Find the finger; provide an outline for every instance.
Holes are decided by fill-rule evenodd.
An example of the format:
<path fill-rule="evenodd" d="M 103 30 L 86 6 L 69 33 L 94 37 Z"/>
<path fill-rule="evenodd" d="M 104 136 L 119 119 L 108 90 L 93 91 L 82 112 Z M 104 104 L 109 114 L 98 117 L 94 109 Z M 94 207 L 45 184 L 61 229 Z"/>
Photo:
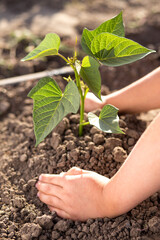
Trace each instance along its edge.
<path fill-rule="evenodd" d="M 39 177 L 39 179 L 41 182 L 53 184 L 59 186 L 61 186 L 62 187 L 64 183 L 64 176 L 62 173 L 61 175 L 57 174 L 41 174 Z"/>
<path fill-rule="evenodd" d="M 66 175 L 66 172 L 61 172 L 60 175 L 62 176 Z"/>
<path fill-rule="evenodd" d="M 78 167 L 73 167 L 67 171 L 67 175 L 77 175 L 82 174 L 82 169 Z"/>
<path fill-rule="evenodd" d="M 37 195 L 42 202 L 46 204 L 54 207 L 57 208 L 61 209 L 64 203 L 63 203 L 61 199 L 55 196 L 51 195 L 44 194 L 43 192 L 39 191 L 37 194 Z"/>
<path fill-rule="evenodd" d="M 61 217 L 66 219 L 70 219 L 71 217 L 67 212 L 61 209 L 60 209 L 50 206 L 47 207 L 49 208 L 52 213 L 53 211 L 57 213 L 57 215 Z"/>
<path fill-rule="evenodd" d="M 38 181 L 36 185 L 36 188 L 40 191 L 48 195 L 52 195 L 56 196 L 60 198 L 60 197 L 62 194 L 62 189 L 64 189 L 60 186 L 55 185 L 46 183 L 39 181 Z"/>
<path fill-rule="evenodd" d="M 82 174 L 91 173 L 91 171 L 85 170 L 78 167 L 73 167 L 67 171 L 66 175 L 78 175 Z"/>

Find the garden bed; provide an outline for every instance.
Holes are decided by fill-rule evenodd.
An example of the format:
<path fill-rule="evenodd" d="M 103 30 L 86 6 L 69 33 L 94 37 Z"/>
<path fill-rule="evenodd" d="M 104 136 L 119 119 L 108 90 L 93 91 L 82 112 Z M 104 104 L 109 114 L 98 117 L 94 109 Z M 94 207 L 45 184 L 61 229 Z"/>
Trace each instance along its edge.
<path fill-rule="evenodd" d="M 82 239 L 100 240 L 139 239 L 159 239 L 160 233 L 160 193 L 155 194 L 124 215 L 113 219 L 104 218 L 90 219 L 85 222 L 66 220 L 59 217 L 54 213 L 51 213 L 45 205 L 41 203 L 37 197 L 37 191 L 35 187 L 38 177 L 42 173 L 58 173 L 65 171 L 74 166 L 95 171 L 109 178 L 113 176 L 121 166 L 150 121 L 146 116 L 145 121 L 142 120 L 139 115 L 120 115 L 120 125 L 126 134 L 125 135 L 109 134 L 103 133 L 91 126 L 84 126 L 84 137 L 78 137 L 78 131 L 79 115 L 69 115 L 60 123 L 59 127 L 35 148 L 35 139 L 33 131 L 32 114 L 32 100 L 27 97 L 28 92 L 37 82 L 29 81 L 24 83 L 8 86 L 0 87 L 0 239 L 9 239 L 28 240 L 33 239 L 46 240 L 55 239 L 59 240 Z M 101 92 L 105 94 L 125 86 L 148 73 L 158 66 L 160 61 L 159 44 L 157 29 L 153 29 L 154 43 L 151 39 L 144 43 L 147 45 L 150 41 L 154 44 L 153 48 L 158 52 L 135 63 L 121 67 L 113 68 L 109 68 L 105 67 L 101 68 L 102 82 L 104 85 Z M 20 63 L 20 59 L 25 55 L 24 48 L 30 43 L 23 40 L 17 44 L 13 53 L 7 48 L 2 48 L 2 55 L 5 63 L 0 65 L 0 78 L 4 78 L 51 69 L 63 66 L 63 62 L 59 59 L 50 57 L 45 61 L 40 61 Z M 144 44 L 139 38 L 140 33 L 134 33 L 129 37 Z M 55 77 L 63 90 L 64 84 L 62 76 Z M 152 35 L 145 26 L 142 30 L 147 36 L 145 40 Z"/>
<path fill-rule="evenodd" d="M 105 218 L 101 219 L 90 219 L 85 222 L 81 222 L 61 219 L 55 213 L 51 214 L 45 205 L 42 204 L 36 196 L 37 192 L 35 186 L 38 176 L 42 173 L 59 173 L 67 170 L 73 166 L 78 166 L 82 168 L 95 171 L 107 177 L 112 177 L 119 168 L 127 156 L 146 127 L 147 122 L 140 120 L 137 115 L 120 115 L 120 127 L 125 130 L 125 135 L 110 134 L 103 133 L 91 126 L 84 126 L 84 137 L 78 137 L 78 129 L 79 115 L 68 115 L 60 124 L 58 128 L 51 134 L 36 148 L 34 147 L 35 143 L 32 120 L 32 100 L 26 97 L 28 92 L 35 83 L 30 81 L 18 85 L 1 88 L 1 95 L 7 104 L 6 111 L 1 117 L 0 128 L 0 141 L 1 149 L 0 154 L 1 162 L 0 183 L 1 193 L 0 204 L 1 208 L 0 213 L 0 232 L 2 239 L 20 239 L 24 240 L 35 239 L 45 240 L 50 239 L 115 239 L 158 239 L 160 232 L 160 193 L 155 194 L 138 206 L 126 214 L 116 218 L 112 219 Z M 63 81 L 61 77 L 57 77 L 56 80 L 61 83 L 63 89 Z M 109 91 L 107 87 L 103 87 L 103 94 L 107 94 Z"/>

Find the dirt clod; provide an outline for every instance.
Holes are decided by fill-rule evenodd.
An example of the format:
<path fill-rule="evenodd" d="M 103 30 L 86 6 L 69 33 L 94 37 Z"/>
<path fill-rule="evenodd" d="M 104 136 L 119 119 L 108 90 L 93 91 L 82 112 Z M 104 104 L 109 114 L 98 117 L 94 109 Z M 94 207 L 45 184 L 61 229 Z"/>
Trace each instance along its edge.
<path fill-rule="evenodd" d="M 139 137 L 139 135 L 137 131 L 132 129 L 127 129 L 126 132 L 127 135 L 132 138 L 137 140 Z"/>
<path fill-rule="evenodd" d="M 42 229 L 39 224 L 31 223 L 26 223 L 26 225 L 25 223 L 21 229 L 21 236 L 22 240 L 30 240 L 36 237 L 39 237 L 40 233 L 41 233 Z"/>
<path fill-rule="evenodd" d="M 113 150 L 112 155 L 113 153 L 113 157 L 116 162 L 124 162 L 127 157 L 127 152 L 121 147 L 115 147 Z"/>
<path fill-rule="evenodd" d="M 25 204 L 25 199 L 22 197 L 15 197 L 17 198 L 13 199 L 13 206 L 19 208 L 23 208 Z"/>
<path fill-rule="evenodd" d="M 54 229 L 60 231 L 60 232 L 64 232 L 68 230 L 70 226 L 69 221 L 61 220 L 54 225 Z"/>
<path fill-rule="evenodd" d="M 52 231 L 52 239 L 56 239 L 54 240 L 59 239 L 60 235 L 60 233 L 56 231 Z"/>
<path fill-rule="evenodd" d="M 45 229 L 51 229 L 53 225 L 52 216 L 51 215 L 47 215 L 45 214 L 36 218 L 36 223 L 37 223 L 42 227 Z"/>
<path fill-rule="evenodd" d="M 152 231 L 154 233 L 158 233 L 160 230 L 160 218 L 156 216 L 155 216 L 151 218 L 148 223 L 150 231 Z"/>
<path fill-rule="evenodd" d="M 93 142 L 98 145 L 105 143 L 104 142 L 104 138 L 103 134 L 94 134 L 93 138 Z"/>
<path fill-rule="evenodd" d="M 56 150 L 58 146 L 59 146 L 61 142 L 61 138 L 59 134 L 55 132 L 53 132 L 52 135 L 51 142 L 51 146 L 54 147 L 52 148 Z"/>
<path fill-rule="evenodd" d="M 57 125 L 53 131 L 53 132 L 57 133 L 61 135 L 63 135 L 65 130 L 69 128 L 70 126 L 69 120 L 65 117 L 64 117 L 62 121 Z"/>
<path fill-rule="evenodd" d="M 10 107 L 10 103 L 6 101 L 0 101 L 0 115 L 2 115 L 6 114 Z"/>
<path fill-rule="evenodd" d="M 20 157 L 20 161 L 23 162 L 27 161 L 27 157 L 28 159 L 27 154 L 22 154 Z"/>
<path fill-rule="evenodd" d="M 105 145 L 105 148 L 109 149 L 111 151 L 117 146 L 121 147 L 122 146 L 122 142 L 121 139 L 113 137 L 108 137 L 110 138 L 107 138 L 104 147 Z"/>

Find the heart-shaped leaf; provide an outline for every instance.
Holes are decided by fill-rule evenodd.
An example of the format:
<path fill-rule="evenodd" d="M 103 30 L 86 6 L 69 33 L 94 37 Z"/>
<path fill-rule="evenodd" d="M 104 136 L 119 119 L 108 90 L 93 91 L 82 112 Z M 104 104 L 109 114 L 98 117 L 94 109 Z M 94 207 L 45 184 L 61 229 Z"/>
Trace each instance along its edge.
<path fill-rule="evenodd" d="M 95 126 L 102 131 L 108 133 L 123 133 L 119 126 L 119 118 L 117 114 L 118 110 L 117 108 L 109 104 L 104 106 L 99 116 L 99 117 L 94 114 L 91 112 L 88 113 L 88 117 L 90 124 Z"/>
<path fill-rule="evenodd" d="M 95 36 L 96 36 L 101 33 L 106 32 L 112 33 L 118 36 L 122 36 L 123 37 L 125 33 L 124 30 L 124 28 L 122 16 L 122 12 L 121 11 L 118 15 L 111 19 L 103 23 L 97 28 L 93 30 L 89 30 L 86 28 L 85 27 L 82 34 L 81 43 L 82 47 L 85 52 L 89 55 L 93 56 L 93 54 L 91 50 L 91 43 Z"/>
<path fill-rule="evenodd" d="M 91 50 L 93 55 L 101 62 L 106 65 L 111 66 L 118 66 L 130 63 L 140 59 L 144 57 L 152 52 L 156 52 L 154 51 L 144 47 L 141 45 L 133 41 L 123 37 L 120 37 L 110 33 L 101 33 L 94 38 L 91 44 Z"/>
<path fill-rule="evenodd" d="M 40 44 L 32 51 L 25 57 L 20 61 L 24 61 L 33 59 L 46 56 L 53 55 L 57 55 L 58 53 L 59 48 L 60 44 L 60 39 L 58 35 L 54 33 L 48 33 Z"/>
<path fill-rule="evenodd" d="M 57 84 L 53 79 L 49 77 L 45 77 L 40 80 L 36 86 L 32 89 L 28 95 L 30 97 L 35 100 L 34 101 L 33 112 L 34 128 L 36 139 L 36 146 L 44 139 L 63 118 L 65 116 L 69 113 L 75 113 L 77 112 L 79 108 L 80 100 L 79 93 L 76 84 L 72 81 L 69 82 L 66 87 L 64 92 L 63 94 L 61 90 Z"/>
<path fill-rule="evenodd" d="M 89 56 L 87 56 L 83 58 L 81 67 L 80 74 L 83 80 L 88 86 L 91 91 L 100 99 L 101 99 L 101 78 L 99 70 L 99 66 L 100 64 L 93 58 Z"/>

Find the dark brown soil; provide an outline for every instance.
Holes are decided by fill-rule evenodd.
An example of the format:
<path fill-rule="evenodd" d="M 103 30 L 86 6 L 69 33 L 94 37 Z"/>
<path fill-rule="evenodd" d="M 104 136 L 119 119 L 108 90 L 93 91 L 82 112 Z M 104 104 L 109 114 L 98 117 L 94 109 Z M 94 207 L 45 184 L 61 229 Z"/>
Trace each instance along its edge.
<path fill-rule="evenodd" d="M 143 202 L 126 214 L 116 218 L 112 219 L 105 218 L 101 219 L 90 219 L 85 222 L 81 222 L 61 219 L 54 213 L 50 213 L 46 206 L 40 202 L 36 195 L 37 193 L 35 186 L 39 175 L 42 173 L 59 173 L 67 170 L 73 166 L 78 166 L 82 168 L 95 171 L 108 177 L 112 177 L 120 167 L 147 126 L 148 121 L 142 121 L 138 115 L 120 115 L 120 126 L 126 133 L 125 135 L 107 134 L 101 132 L 94 127 L 90 126 L 84 127 L 84 137 L 78 137 L 78 129 L 79 115 L 69 115 L 60 123 L 59 127 L 35 148 L 35 139 L 33 131 L 32 114 L 32 101 L 26 95 L 36 82 L 29 81 L 24 83 L 4 87 L 0 87 L 0 239 L 33 240 L 37 239 L 42 240 L 49 240 L 53 239 L 60 240 L 80 239 L 97 240 L 123 240 L 127 239 L 136 240 L 143 240 L 160 239 L 160 192 L 155 194 Z M 107 94 L 113 90 L 119 89 L 143 76 L 158 66 L 160 62 L 160 37 L 159 33 L 160 29 L 160 23 L 158 15 L 158 10 L 155 14 L 150 10 L 149 18 L 146 20 L 142 19 L 139 28 L 128 28 L 127 32 L 127 36 L 148 47 L 155 49 L 158 52 L 149 56 L 135 63 L 121 67 L 114 68 L 102 67 L 101 71 L 103 86 L 102 93 Z M 22 39 L 12 46 L 11 36 L 4 36 L 4 42 L 11 41 L 10 45 L 3 45 L 1 52 L 1 56 L 4 62 L 0 64 L 0 79 L 4 78 L 56 68 L 63 66 L 64 62 L 57 58 L 50 57 L 43 61 L 28 62 L 23 64 L 19 61 L 26 54 L 25 49 L 29 44 L 31 39 L 26 40 Z M 104 7 L 108 6 L 107 11 L 111 13 L 117 2 L 112 1 L 112 4 L 107 1 L 92 1 L 87 0 L 86 5 L 90 14 L 99 12 L 104 13 Z M 1 1 L 0 6 L 4 4 L 8 10 L 18 14 L 24 12 L 25 7 L 31 9 L 36 1 L 28 1 L 24 4 L 19 4 L 20 1 L 8 1 Z M 130 12 L 133 7 L 133 15 L 142 8 L 144 4 L 138 1 L 118 1 L 122 4 L 130 5 Z M 62 3 L 58 5 L 59 1 L 48 1 L 50 7 L 59 11 L 65 7 Z M 61 77 L 55 77 L 62 89 L 64 87 L 64 83 Z M 76 27 L 79 34 L 82 29 L 81 21 Z M 147 11 L 153 7 L 149 0 L 146 5 Z M 44 1 L 39 2 L 44 8 Z M 117 5 L 118 12 L 121 7 Z M 68 49 L 66 54 L 71 54 Z M 74 45 L 70 41 L 69 46 Z M 128 19 L 132 18 L 131 14 Z M 65 1 L 69 3 L 73 1 Z M 64 42 L 67 38 L 63 38 Z"/>
<path fill-rule="evenodd" d="M 157 239 L 151 237 L 160 235 L 160 193 L 155 194 L 138 206 L 126 214 L 116 218 L 112 219 L 105 218 L 101 219 L 90 219 L 83 223 L 76 221 L 66 220 L 59 218 L 56 214 L 52 214 L 48 211 L 47 207 L 40 202 L 36 195 L 37 192 L 35 186 L 38 176 L 42 173 L 59 173 L 67 170 L 73 166 L 78 166 L 86 169 L 93 170 L 108 177 L 112 177 L 121 165 L 146 127 L 146 123 L 138 119 L 133 115 L 124 115 L 120 116 L 120 125 L 126 133 L 126 135 L 110 135 L 101 132 L 94 127 L 89 126 L 85 127 L 83 137 L 77 137 L 78 127 L 79 115 L 70 115 L 62 121 L 57 129 L 43 142 L 36 148 L 34 147 L 35 141 L 31 114 L 32 110 L 32 101 L 25 96 L 33 84 L 32 82 L 27 82 L 15 87 L 0 88 L 4 98 L 10 107 L 9 113 L 1 115 L 0 130 L 0 136 L 1 150 L 0 155 L 1 159 L 0 186 L 1 190 L 0 205 L 0 233 L 1 239 L 20 239 L 24 240 L 37 239 L 62 239 L 128 239 Z M 105 87 L 103 93 L 108 91 Z"/>

